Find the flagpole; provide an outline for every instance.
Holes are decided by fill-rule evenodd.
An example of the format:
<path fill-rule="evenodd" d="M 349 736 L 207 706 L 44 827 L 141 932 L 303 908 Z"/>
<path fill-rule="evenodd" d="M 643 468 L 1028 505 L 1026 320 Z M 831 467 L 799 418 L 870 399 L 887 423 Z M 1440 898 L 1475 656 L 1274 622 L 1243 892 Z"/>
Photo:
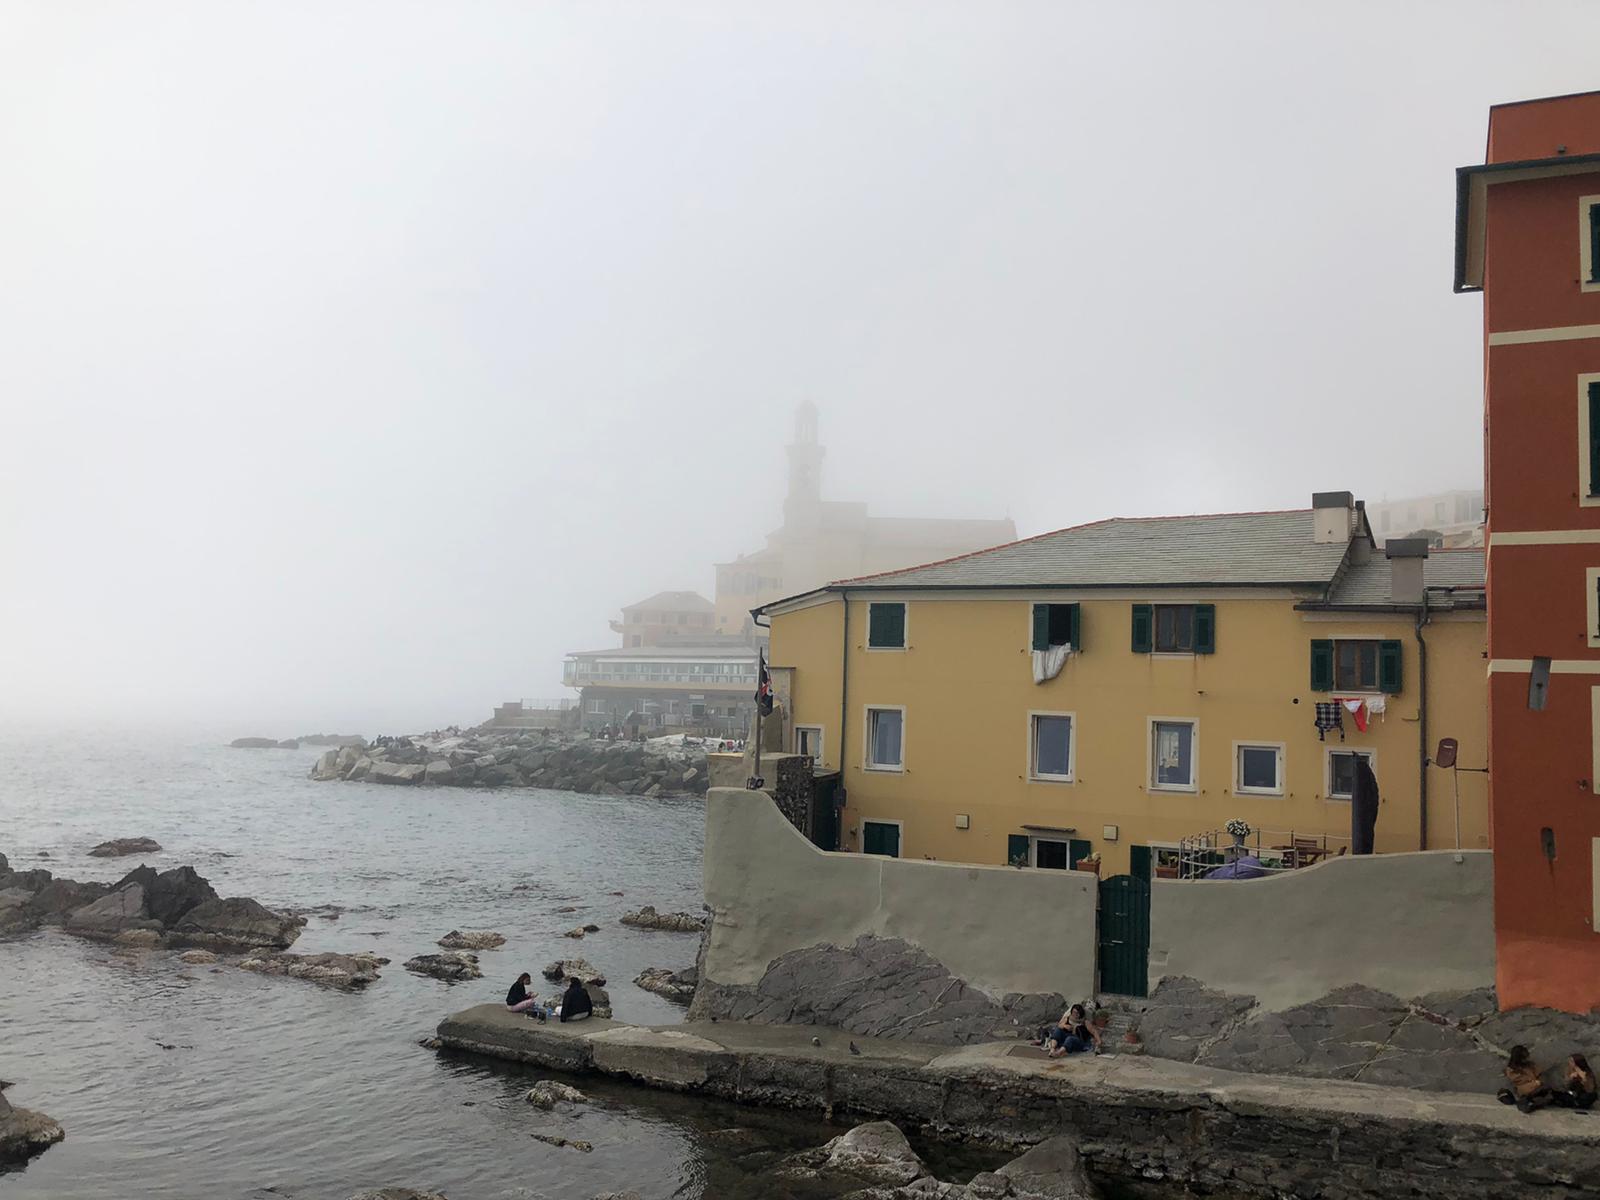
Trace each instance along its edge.
<path fill-rule="evenodd" d="M 756 706 L 757 720 L 755 730 L 755 748 L 753 773 L 747 780 L 747 790 L 759 790 L 765 785 L 761 774 L 761 761 L 763 721 L 770 684 L 764 657 L 764 651 L 758 648 L 758 686 L 756 694 Z"/>

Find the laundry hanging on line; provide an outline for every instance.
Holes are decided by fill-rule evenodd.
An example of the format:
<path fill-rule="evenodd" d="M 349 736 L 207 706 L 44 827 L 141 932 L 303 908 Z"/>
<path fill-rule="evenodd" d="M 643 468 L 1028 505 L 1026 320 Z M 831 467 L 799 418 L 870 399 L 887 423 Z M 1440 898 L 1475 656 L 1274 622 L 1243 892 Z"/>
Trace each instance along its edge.
<path fill-rule="evenodd" d="M 1339 702 L 1351 713 L 1358 731 L 1365 733 L 1368 727 L 1368 716 L 1367 703 L 1364 698 L 1344 698 Z"/>
<path fill-rule="evenodd" d="M 1319 740 L 1326 740 L 1326 734 L 1336 728 L 1340 734 L 1340 740 L 1344 741 L 1343 706 L 1338 700 L 1329 702 L 1317 702 L 1315 706 L 1315 723 L 1319 733 Z"/>

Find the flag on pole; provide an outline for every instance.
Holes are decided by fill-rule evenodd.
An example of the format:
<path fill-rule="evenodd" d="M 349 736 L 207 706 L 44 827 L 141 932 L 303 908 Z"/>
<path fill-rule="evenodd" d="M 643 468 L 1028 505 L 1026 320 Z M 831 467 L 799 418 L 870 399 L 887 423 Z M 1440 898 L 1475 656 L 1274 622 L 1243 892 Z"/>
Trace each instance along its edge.
<path fill-rule="evenodd" d="M 763 650 L 758 652 L 758 684 L 754 698 L 758 712 L 763 716 L 770 715 L 773 710 L 773 701 L 770 678 Z"/>

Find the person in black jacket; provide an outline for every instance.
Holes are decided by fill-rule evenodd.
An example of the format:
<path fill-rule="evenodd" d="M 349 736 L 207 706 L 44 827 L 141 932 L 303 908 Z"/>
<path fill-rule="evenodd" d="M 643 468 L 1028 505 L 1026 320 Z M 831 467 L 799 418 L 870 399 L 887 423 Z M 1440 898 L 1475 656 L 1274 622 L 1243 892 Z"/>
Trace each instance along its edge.
<path fill-rule="evenodd" d="M 506 1002 L 507 1010 L 513 1013 L 526 1013 L 541 1020 L 545 1019 L 547 1015 L 545 1008 L 540 1004 L 536 995 L 528 991 L 528 985 L 531 981 L 531 974 L 522 973 L 507 992 Z"/>
<path fill-rule="evenodd" d="M 579 977 L 572 977 L 568 983 L 568 987 L 562 998 L 559 1011 L 559 1018 L 562 1023 L 589 1018 L 593 1011 L 592 1000 Z"/>

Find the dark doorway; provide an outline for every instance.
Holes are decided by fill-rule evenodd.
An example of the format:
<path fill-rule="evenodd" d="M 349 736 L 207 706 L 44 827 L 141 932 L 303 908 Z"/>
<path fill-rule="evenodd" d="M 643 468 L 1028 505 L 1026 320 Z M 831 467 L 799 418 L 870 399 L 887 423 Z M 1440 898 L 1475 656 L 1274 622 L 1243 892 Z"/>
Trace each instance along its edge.
<path fill-rule="evenodd" d="M 898 858 L 900 851 L 900 826 L 894 823 L 866 820 L 862 826 L 862 852 L 866 854 L 875 854 Z"/>
<path fill-rule="evenodd" d="M 1099 886 L 1099 970 L 1100 992 L 1141 997 L 1148 993 L 1148 970 L 1151 882 L 1131 875 L 1118 875 L 1102 881 Z"/>

